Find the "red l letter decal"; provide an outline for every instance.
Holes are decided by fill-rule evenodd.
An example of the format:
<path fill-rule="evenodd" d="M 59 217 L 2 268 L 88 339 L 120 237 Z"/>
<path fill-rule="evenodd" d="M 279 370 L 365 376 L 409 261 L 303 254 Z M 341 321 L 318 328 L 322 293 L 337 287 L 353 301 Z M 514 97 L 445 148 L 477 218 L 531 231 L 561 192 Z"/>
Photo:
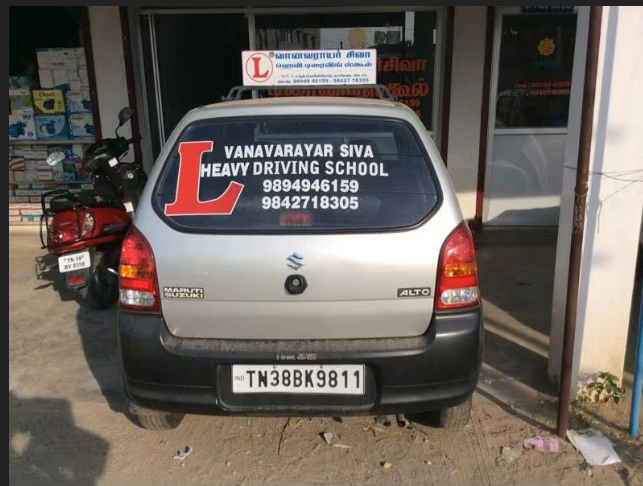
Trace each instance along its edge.
<path fill-rule="evenodd" d="M 269 70 L 266 70 L 263 74 L 259 73 L 261 57 L 253 57 L 252 59 L 254 67 L 254 73 L 252 77 L 255 78 L 265 78 L 269 75 Z"/>
<path fill-rule="evenodd" d="M 232 181 L 222 195 L 215 199 L 201 202 L 199 196 L 201 160 L 203 153 L 212 151 L 214 142 L 208 141 L 203 142 L 182 142 L 179 147 L 180 158 L 175 202 L 165 205 L 165 214 L 169 216 L 190 215 L 227 215 L 231 214 L 245 185 Z"/>

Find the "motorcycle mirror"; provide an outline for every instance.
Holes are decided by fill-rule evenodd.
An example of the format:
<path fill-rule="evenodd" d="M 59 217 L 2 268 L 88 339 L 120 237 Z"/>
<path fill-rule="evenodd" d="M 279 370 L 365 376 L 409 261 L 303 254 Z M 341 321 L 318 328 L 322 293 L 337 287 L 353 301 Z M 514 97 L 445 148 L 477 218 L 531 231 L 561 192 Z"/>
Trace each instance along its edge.
<path fill-rule="evenodd" d="M 53 152 L 48 155 L 47 160 L 48 165 L 53 167 L 57 165 L 65 159 L 65 154 L 62 152 Z"/>
<path fill-rule="evenodd" d="M 134 112 L 133 111 L 130 107 L 125 107 L 119 112 L 118 116 L 119 122 L 119 127 L 123 125 L 129 120 L 132 118 Z"/>

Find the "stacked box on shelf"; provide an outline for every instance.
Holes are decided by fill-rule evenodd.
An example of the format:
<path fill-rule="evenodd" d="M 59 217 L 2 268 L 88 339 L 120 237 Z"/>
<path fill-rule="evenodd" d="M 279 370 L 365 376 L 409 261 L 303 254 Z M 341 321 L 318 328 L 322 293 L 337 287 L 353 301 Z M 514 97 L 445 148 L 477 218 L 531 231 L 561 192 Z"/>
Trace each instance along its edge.
<path fill-rule="evenodd" d="M 89 90 L 74 90 L 66 92 L 67 110 L 70 134 L 70 138 L 75 139 L 82 139 L 93 138 L 96 136 L 92 108 L 92 104 Z"/>
<path fill-rule="evenodd" d="M 60 120 L 48 119 L 39 123 L 36 119 L 36 132 L 39 138 L 60 139 L 66 138 L 75 139 L 86 139 L 95 137 L 95 130 L 86 61 L 84 48 L 56 48 L 37 50 L 41 89 L 56 89 L 65 91 L 66 105 L 66 133 Z M 53 116 L 59 116 L 59 113 L 47 113 Z"/>
<path fill-rule="evenodd" d="M 9 80 L 9 140 L 36 140 L 36 127 L 35 123 L 33 101 L 29 87 L 22 86 L 27 83 L 28 78 L 24 77 L 14 77 L 14 81 L 12 84 L 12 76 Z"/>
<path fill-rule="evenodd" d="M 21 215 L 15 195 L 14 190 L 10 188 L 9 191 L 9 222 L 21 222 Z"/>
<path fill-rule="evenodd" d="M 67 119 L 65 115 L 66 111 L 65 109 L 64 94 L 62 90 L 33 90 L 33 101 L 36 115 L 35 119 L 36 123 L 36 131 L 38 139 L 49 140 L 67 139 L 69 134 Z"/>
<path fill-rule="evenodd" d="M 83 48 L 54 48 L 52 49 L 38 49 L 37 51 L 40 85 L 42 89 L 47 89 L 80 90 L 89 88 L 87 68 L 85 54 Z"/>

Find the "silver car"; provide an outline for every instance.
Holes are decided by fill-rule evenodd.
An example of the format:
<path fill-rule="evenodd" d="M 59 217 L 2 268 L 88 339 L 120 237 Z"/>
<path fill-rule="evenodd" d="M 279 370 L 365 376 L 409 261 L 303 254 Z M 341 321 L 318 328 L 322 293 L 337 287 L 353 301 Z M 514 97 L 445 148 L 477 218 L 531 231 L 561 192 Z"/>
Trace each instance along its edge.
<path fill-rule="evenodd" d="M 409 107 L 392 101 L 333 97 L 293 97 L 223 102 L 189 111 L 175 128 L 153 167 L 132 227 L 124 242 L 121 256 L 118 337 L 128 410 L 142 427 L 153 429 L 175 428 L 186 413 L 345 416 L 431 413 L 438 426 L 453 428 L 467 424 L 481 364 L 483 327 L 474 245 L 440 155 L 421 121 Z"/>

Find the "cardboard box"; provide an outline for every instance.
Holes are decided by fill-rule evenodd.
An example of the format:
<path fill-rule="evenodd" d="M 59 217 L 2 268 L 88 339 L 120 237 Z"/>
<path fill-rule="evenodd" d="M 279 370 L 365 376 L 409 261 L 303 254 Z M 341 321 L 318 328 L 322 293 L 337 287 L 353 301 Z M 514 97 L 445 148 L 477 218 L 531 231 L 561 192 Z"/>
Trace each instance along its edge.
<path fill-rule="evenodd" d="M 69 131 L 71 139 L 81 139 L 94 138 L 96 135 L 93 116 L 92 112 L 82 114 L 69 114 Z"/>
<path fill-rule="evenodd" d="M 30 114 L 17 114 L 13 115 L 9 115 L 9 140 L 36 140 L 36 127 L 34 115 Z"/>
<path fill-rule="evenodd" d="M 39 159 L 46 160 L 47 157 L 49 152 L 46 145 L 31 145 L 31 149 L 33 152 L 33 158 L 35 159 Z"/>
<path fill-rule="evenodd" d="M 52 167 L 48 164 L 46 160 L 36 160 L 36 170 L 47 171 L 51 171 Z"/>
<path fill-rule="evenodd" d="M 46 171 L 39 170 L 38 172 L 37 170 L 38 177 L 37 181 L 53 181 L 54 179 L 52 170 Z"/>
<path fill-rule="evenodd" d="M 76 48 L 74 49 L 75 53 L 76 63 L 77 65 L 82 67 L 86 67 L 86 59 L 85 52 L 84 48 L 80 47 L 81 48 Z"/>
<path fill-rule="evenodd" d="M 26 171 L 24 172 L 25 176 L 25 180 L 31 182 L 37 181 L 39 180 L 38 171 Z"/>
<path fill-rule="evenodd" d="M 18 171 L 25 170 L 26 168 L 26 160 L 22 157 L 12 157 L 10 158 L 9 159 L 9 169 L 14 171 Z"/>
<path fill-rule="evenodd" d="M 34 87 L 34 80 L 27 76 L 9 76 L 9 90 L 16 89 L 30 88 Z"/>
<path fill-rule="evenodd" d="M 14 172 L 13 177 L 14 175 L 14 182 L 22 182 L 26 180 L 25 172 L 23 171 L 17 171 L 19 172 Z"/>
<path fill-rule="evenodd" d="M 69 70 L 68 72 L 70 89 L 74 91 L 79 91 L 83 89 L 78 71 L 77 69 L 73 70 Z"/>
<path fill-rule="evenodd" d="M 69 49 L 59 48 L 49 48 L 45 49 L 36 49 L 36 52 L 38 67 L 43 70 L 50 69 L 65 69 L 68 65 L 68 60 L 71 56 Z"/>
<path fill-rule="evenodd" d="M 58 70 L 53 70 L 53 79 L 54 85 L 57 90 L 66 90 L 70 89 L 70 85 L 69 72 L 67 69 L 62 69 Z"/>
<path fill-rule="evenodd" d="M 55 139 L 58 140 L 63 140 L 68 138 L 69 132 L 65 115 L 36 115 L 36 127 L 38 139 L 49 140 Z"/>
<path fill-rule="evenodd" d="M 25 170 L 29 171 L 33 171 L 38 170 L 38 161 L 34 160 L 26 160 L 24 163 Z"/>
<path fill-rule="evenodd" d="M 24 208 L 26 204 L 27 206 L 28 208 L 30 203 L 29 198 L 26 196 L 16 196 L 16 203 L 18 208 Z"/>
<path fill-rule="evenodd" d="M 15 196 L 29 196 L 29 189 L 16 189 L 14 192 Z"/>
<path fill-rule="evenodd" d="M 53 74 L 53 70 L 49 69 L 39 69 L 38 73 L 40 88 L 43 89 L 54 89 L 55 87 L 54 79 Z"/>
<path fill-rule="evenodd" d="M 63 91 L 61 90 L 33 90 L 32 93 L 34 106 L 36 114 L 41 115 L 57 115 L 65 113 L 65 107 Z"/>
<path fill-rule="evenodd" d="M 10 215 L 9 218 L 9 222 L 22 222 L 22 220 L 21 216 L 16 216 Z"/>
<path fill-rule="evenodd" d="M 10 114 L 34 114 L 33 102 L 30 89 L 28 88 L 9 90 L 9 94 Z"/>
<path fill-rule="evenodd" d="M 9 216 L 18 216 L 20 215 L 20 211 L 19 209 L 15 209 L 9 208 Z"/>
<path fill-rule="evenodd" d="M 79 79 L 80 77 L 80 83 L 81 89 L 89 89 L 89 83 L 88 72 L 86 67 L 82 67 L 78 69 Z"/>
<path fill-rule="evenodd" d="M 92 113 L 92 102 L 89 90 L 77 90 L 79 91 L 70 90 L 65 93 L 67 112 L 71 114 L 76 113 Z"/>

